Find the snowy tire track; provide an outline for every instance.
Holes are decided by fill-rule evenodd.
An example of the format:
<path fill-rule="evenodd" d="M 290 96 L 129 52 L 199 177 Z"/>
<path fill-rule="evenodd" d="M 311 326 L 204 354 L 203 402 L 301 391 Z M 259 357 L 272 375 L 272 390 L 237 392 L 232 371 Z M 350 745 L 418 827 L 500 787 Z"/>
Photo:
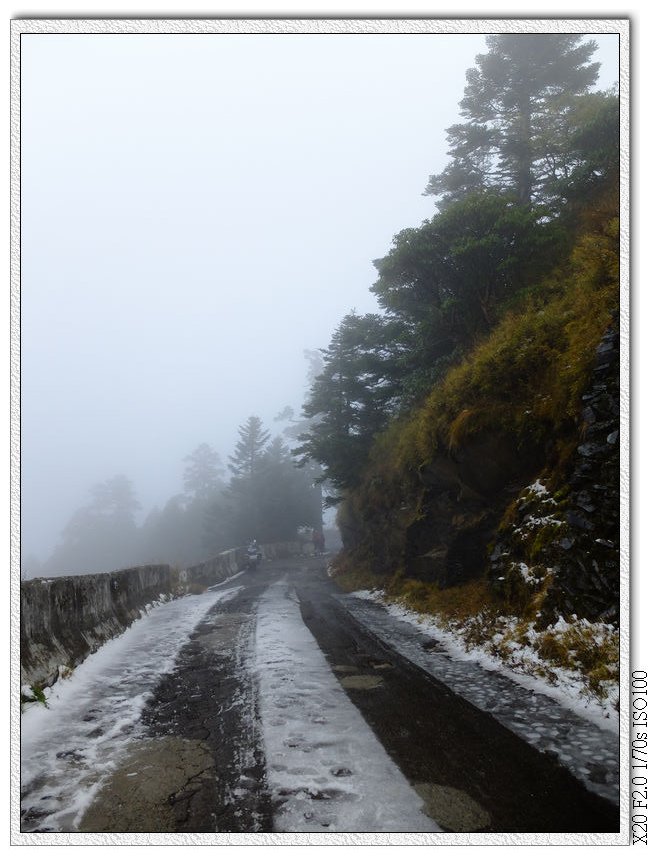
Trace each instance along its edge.
<path fill-rule="evenodd" d="M 260 706 L 267 765 L 267 781 L 275 808 L 274 829 L 286 832 L 350 831 L 365 832 L 438 832 L 441 828 L 421 811 L 425 804 L 397 768 L 336 679 L 313 636 L 303 622 L 295 593 L 285 581 L 271 586 L 262 597 L 258 612 L 256 651 L 260 693 Z"/>

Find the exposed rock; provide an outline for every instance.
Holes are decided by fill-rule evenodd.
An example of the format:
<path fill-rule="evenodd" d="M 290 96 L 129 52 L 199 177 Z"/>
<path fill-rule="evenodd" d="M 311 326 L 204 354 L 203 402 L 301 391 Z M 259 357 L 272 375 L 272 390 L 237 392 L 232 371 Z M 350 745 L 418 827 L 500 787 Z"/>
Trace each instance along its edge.
<path fill-rule="evenodd" d="M 567 524 L 572 527 L 586 531 L 590 531 L 594 529 L 594 525 L 582 515 L 575 511 L 567 511 L 565 515 Z"/>
<path fill-rule="evenodd" d="M 551 496 L 531 497 L 526 490 L 522 490 L 517 508 L 517 520 L 497 534 L 495 547 L 508 554 L 490 558 L 489 574 L 496 591 L 513 593 L 513 573 L 511 562 L 525 561 L 529 567 L 538 563 L 548 567 L 549 579 L 538 623 L 539 628 L 557 620 L 558 616 L 597 619 L 617 624 L 620 575 L 619 553 L 615 540 L 619 532 L 619 459 L 618 440 L 619 420 L 618 335 L 610 328 L 596 351 L 598 359 L 589 391 L 583 397 L 583 439 L 564 472 L 565 478 L 557 483 L 564 488 L 560 504 Z"/>
<path fill-rule="evenodd" d="M 464 583 L 483 571 L 487 561 L 489 544 L 493 541 L 503 510 L 512 497 L 513 488 L 518 489 L 544 461 L 543 448 L 517 442 L 514 437 L 496 433 L 482 438 L 480 442 L 469 442 L 455 450 L 453 457 L 436 456 L 429 464 L 420 470 L 420 478 L 425 484 L 419 508 L 420 518 L 406 528 L 406 551 L 405 568 L 410 576 L 445 587 Z M 490 555 L 498 557 L 504 552 L 495 547 Z"/>

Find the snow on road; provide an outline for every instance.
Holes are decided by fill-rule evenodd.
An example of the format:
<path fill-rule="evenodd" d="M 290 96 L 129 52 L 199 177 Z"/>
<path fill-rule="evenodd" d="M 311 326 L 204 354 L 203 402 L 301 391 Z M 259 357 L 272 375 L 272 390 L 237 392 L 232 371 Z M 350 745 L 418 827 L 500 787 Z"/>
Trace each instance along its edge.
<path fill-rule="evenodd" d="M 143 707 L 159 679 L 172 669 L 178 652 L 200 620 L 214 604 L 232 598 L 242 587 L 188 596 L 153 608 L 120 636 L 108 642 L 81 664 L 68 679 L 61 679 L 50 689 L 45 689 L 49 705 L 34 704 L 27 707 L 21 718 L 21 783 L 23 792 L 22 807 L 28 814 L 28 829 L 43 831 L 74 831 L 103 780 L 119 763 L 125 744 L 142 734 L 139 721 Z"/>
<path fill-rule="evenodd" d="M 478 651 L 467 652 L 451 636 L 423 617 L 398 605 L 385 602 L 379 593 L 362 592 L 338 596 L 344 607 L 360 624 L 393 649 L 481 710 L 489 713 L 503 725 L 541 752 L 551 754 L 590 790 L 616 804 L 619 800 L 619 752 L 618 721 L 604 722 L 597 712 L 578 714 L 581 708 L 578 700 L 559 702 L 562 697 L 559 688 L 553 689 L 542 681 L 509 671 L 499 663 Z M 432 637 L 433 645 L 428 649 L 425 637 Z"/>
<path fill-rule="evenodd" d="M 258 612 L 255 667 L 259 678 L 261 716 L 267 764 L 267 781 L 276 809 L 274 830 L 289 832 L 440 832 L 440 827 L 422 812 L 423 802 L 392 761 L 334 675 L 314 638 L 303 622 L 295 592 L 283 581 L 272 585 L 262 597 Z"/>

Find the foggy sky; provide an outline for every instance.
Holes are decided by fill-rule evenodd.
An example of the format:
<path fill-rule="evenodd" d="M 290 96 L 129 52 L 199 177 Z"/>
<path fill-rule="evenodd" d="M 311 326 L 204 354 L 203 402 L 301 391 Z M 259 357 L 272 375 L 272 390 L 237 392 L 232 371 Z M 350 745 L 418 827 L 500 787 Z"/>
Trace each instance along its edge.
<path fill-rule="evenodd" d="M 89 486 L 121 472 L 130 477 L 145 514 L 182 489 L 183 457 L 205 440 L 226 460 L 234 447 L 238 426 L 254 413 L 275 433 L 274 416 L 288 403 L 298 411 L 305 396 L 307 367 L 302 349 L 325 348 L 342 317 L 353 308 L 362 313 L 377 310 L 369 288 L 377 277 L 371 261 L 388 253 L 393 235 L 435 213 L 434 199 L 421 195 L 429 177 L 447 164 L 445 129 L 457 120 L 467 71 L 486 44 L 480 35 L 23 35 L 21 61 L 22 211 L 21 286 L 22 552 L 49 556 L 73 510 L 86 503 Z M 602 88 L 617 80 L 617 36 L 598 36 Z"/>

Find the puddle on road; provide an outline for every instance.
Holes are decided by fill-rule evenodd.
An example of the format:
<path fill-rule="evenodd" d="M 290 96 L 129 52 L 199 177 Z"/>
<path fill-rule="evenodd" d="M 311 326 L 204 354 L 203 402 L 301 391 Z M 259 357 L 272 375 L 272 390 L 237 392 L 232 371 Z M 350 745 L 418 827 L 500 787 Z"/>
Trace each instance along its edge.
<path fill-rule="evenodd" d="M 199 644 L 218 655 L 223 654 L 230 655 L 242 626 L 251 619 L 251 615 L 247 613 L 223 613 L 218 610 L 215 615 L 205 620 L 204 624 L 210 625 L 211 630 L 197 636 Z"/>
<path fill-rule="evenodd" d="M 414 788 L 425 804 L 423 811 L 440 825 L 444 829 L 451 832 L 469 832 L 483 830 L 490 826 L 490 815 L 473 799 L 465 792 L 456 788 L 428 783 L 414 784 Z"/>
<path fill-rule="evenodd" d="M 383 680 L 380 676 L 364 675 L 352 675 L 342 677 L 339 681 L 343 688 L 359 690 L 369 690 L 379 687 L 383 684 Z"/>

